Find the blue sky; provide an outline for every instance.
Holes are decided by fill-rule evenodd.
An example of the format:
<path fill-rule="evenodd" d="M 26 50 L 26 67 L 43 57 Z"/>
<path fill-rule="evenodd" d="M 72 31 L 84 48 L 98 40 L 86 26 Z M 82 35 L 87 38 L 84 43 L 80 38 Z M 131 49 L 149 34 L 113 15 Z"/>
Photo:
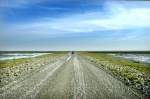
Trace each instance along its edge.
<path fill-rule="evenodd" d="M 110 0 L 10 0 L 0 0 L 0 50 L 150 50 L 150 1 L 135 1 L 126 0 L 128 1 Z"/>

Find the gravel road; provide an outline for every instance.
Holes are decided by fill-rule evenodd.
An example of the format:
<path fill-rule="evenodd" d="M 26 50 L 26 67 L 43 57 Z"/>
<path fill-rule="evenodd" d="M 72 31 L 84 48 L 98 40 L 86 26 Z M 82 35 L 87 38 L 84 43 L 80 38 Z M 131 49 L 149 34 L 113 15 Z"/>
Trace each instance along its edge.
<path fill-rule="evenodd" d="M 64 57 L 51 64 L 40 67 L 42 68 L 37 68 L 34 72 L 27 74 L 23 78 L 13 82 L 7 85 L 2 87 L 0 90 L 0 99 L 140 99 L 140 98 L 133 90 L 129 88 L 121 82 L 110 75 L 101 69 L 98 68 L 78 54 L 72 54 L 74 55 L 69 54 L 71 55 L 67 55 L 67 57 Z"/>

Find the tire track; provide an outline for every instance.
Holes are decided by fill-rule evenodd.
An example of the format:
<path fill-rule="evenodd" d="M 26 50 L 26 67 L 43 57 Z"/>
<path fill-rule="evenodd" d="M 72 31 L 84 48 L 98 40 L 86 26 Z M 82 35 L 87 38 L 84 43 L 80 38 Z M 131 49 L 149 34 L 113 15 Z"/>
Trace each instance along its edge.
<path fill-rule="evenodd" d="M 83 73 L 82 68 L 77 57 L 78 56 L 74 56 L 74 62 L 73 60 L 74 68 L 75 75 L 74 82 L 74 99 L 86 99 L 85 88 L 85 84 L 84 77 Z"/>
<path fill-rule="evenodd" d="M 73 71 L 74 69 L 72 63 L 73 65 L 73 58 L 71 58 L 71 59 L 58 69 L 52 76 L 48 78 L 46 82 L 42 87 L 40 90 L 40 92 L 36 95 L 35 99 L 73 99 L 73 84 L 74 78 L 73 80 L 74 75 L 74 71 Z"/>

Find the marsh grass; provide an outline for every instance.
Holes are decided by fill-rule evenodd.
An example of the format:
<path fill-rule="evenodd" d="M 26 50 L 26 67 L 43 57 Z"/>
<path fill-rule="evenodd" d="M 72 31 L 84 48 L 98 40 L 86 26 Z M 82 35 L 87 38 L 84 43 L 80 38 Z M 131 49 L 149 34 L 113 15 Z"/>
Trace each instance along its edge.
<path fill-rule="evenodd" d="M 112 75 L 113 74 L 116 78 L 117 77 L 121 80 L 127 85 L 128 85 L 136 89 L 140 90 L 140 92 L 144 93 L 146 95 L 150 96 L 150 64 L 146 64 L 137 62 L 130 60 L 125 59 L 116 57 L 114 57 L 105 53 L 84 53 L 81 55 L 86 56 L 86 58 L 90 60 L 90 61 L 95 63 L 99 65 L 96 65 L 101 68 L 102 66 L 106 71 L 110 71 Z"/>
<path fill-rule="evenodd" d="M 54 56 L 64 54 L 62 51 L 62 53 L 58 52 L 59 53 L 47 54 L 35 57 L 29 58 L 31 57 L 27 58 L 21 58 L 17 59 L 5 60 L 0 60 L 0 70 L 2 68 L 9 67 L 13 67 L 18 65 L 21 64 L 29 63 L 33 61 L 34 58 L 35 60 L 38 59 L 42 58 L 40 59 L 45 58 L 49 58 L 49 56 Z"/>
<path fill-rule="evenodd" d="M 102 53 L 89 53 L 86 55 L 89 55 L 99 60 L 100 61 L 107 61 L 113 64 L 117 65 L 121 65 L 121 66 L 133 68 L 139 71 L 143 72 L 147 74 L 150 74 L 150 64 L 148 64 L 144 63 L 146 64 L 138 62 L 126 59 L 115 57 L 113 57 L 113 56 Z"/>

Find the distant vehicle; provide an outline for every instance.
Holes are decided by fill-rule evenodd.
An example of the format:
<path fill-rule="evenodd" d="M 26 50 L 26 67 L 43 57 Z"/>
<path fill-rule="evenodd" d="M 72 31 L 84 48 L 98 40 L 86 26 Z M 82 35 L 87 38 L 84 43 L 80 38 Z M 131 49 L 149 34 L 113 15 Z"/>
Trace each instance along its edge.
<path fill-rule="evenodd" d="M 74 51 L 70 52 L 73 54 L 74 54 Z"/>

